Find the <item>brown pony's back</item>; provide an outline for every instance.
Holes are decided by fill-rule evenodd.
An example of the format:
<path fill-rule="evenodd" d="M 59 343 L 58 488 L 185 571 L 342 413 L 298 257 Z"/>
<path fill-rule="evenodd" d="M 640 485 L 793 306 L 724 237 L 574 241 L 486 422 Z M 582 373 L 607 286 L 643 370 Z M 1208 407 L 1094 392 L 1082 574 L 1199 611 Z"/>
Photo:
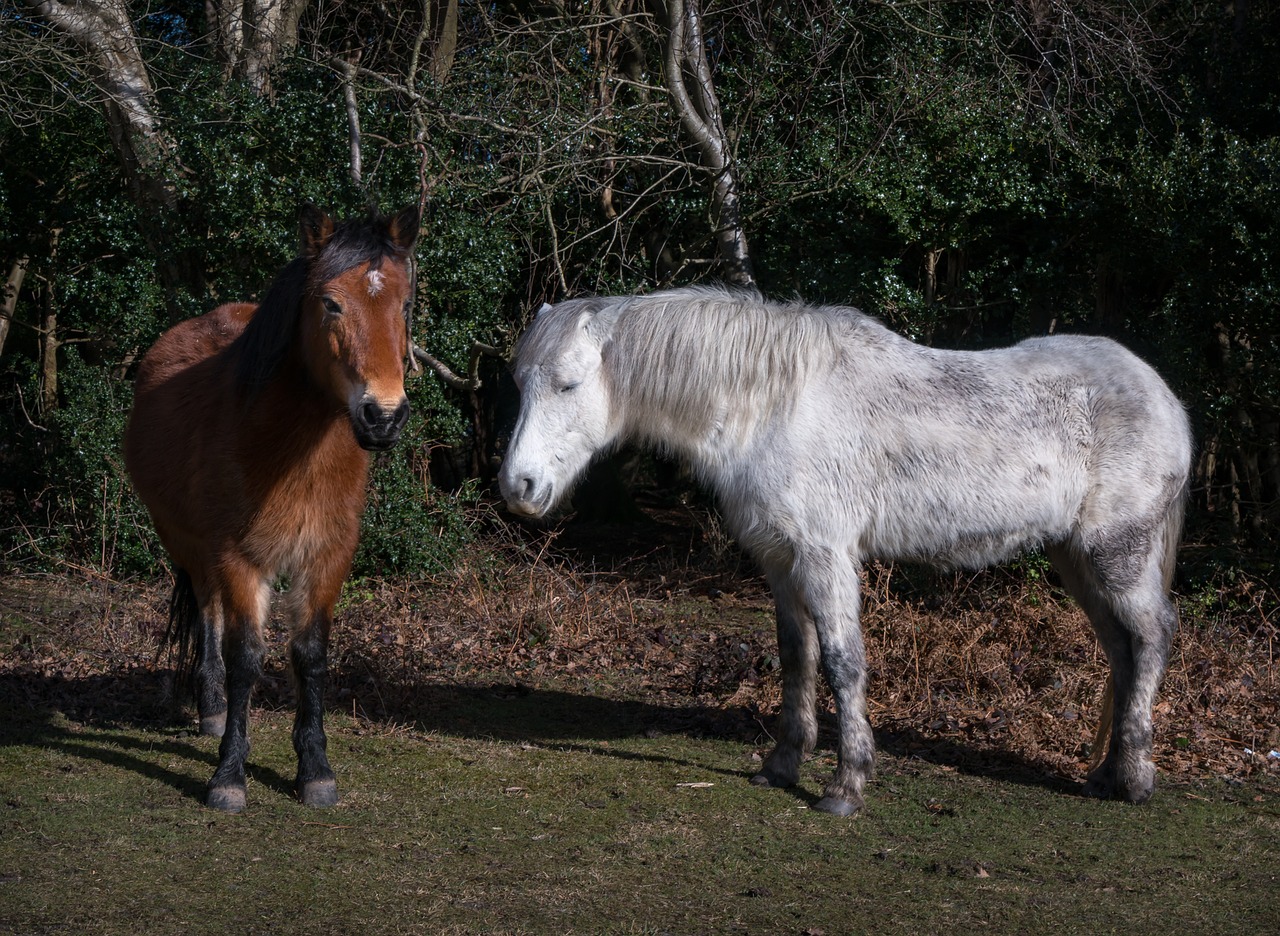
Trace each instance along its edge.
<path fill-rule="evenodd" d="M 226 304 L 203 316 L 181 322 L 162 335 L 140 361 L 134 384 L 134 402 L 124 442 L 125 460 L 135 487 L 143 500 L 176 567 L 201 570 L 214 547 L 208 532 L 216 525 L 201 506 L 217 504 L 225 511 L 228 503 L 214 489 L 225 486 L 210 472 L 209 465 L 228 465 L 227 443 L 235 428 L 234 414 L 227 414 L 226 400 L 235 398 L 234 369 L 228 350 L 241 333 L 257 307 L 247 303 Z"/>

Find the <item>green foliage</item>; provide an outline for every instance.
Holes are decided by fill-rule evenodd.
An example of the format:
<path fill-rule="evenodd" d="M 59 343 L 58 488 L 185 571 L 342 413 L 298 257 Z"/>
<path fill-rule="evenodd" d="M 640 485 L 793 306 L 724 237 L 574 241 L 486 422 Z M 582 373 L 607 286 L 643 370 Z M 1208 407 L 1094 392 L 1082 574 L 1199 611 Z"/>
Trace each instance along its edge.
<path fill-rule="evenodd" d="M 85 364 L 74 348 L 67 351 L 61 377 L 67 386 L 61 406 L 53 413 L 48 427 L 52 435 L 47 466 L 49 477 L 68 481 L 49 492 L 48 538 L 37 550 L 42 559 L 64 557 L 121 575 L 159 573 L 162 552 L 145 510 L 132 492 L 119 449 L 131 396 L 131 387 L 102 369 Z"/>
<path fill-rule="evenodd" d="M 37 73 L 14 74 L 12 121 L 0 126 L 0 259 L 33 258 L 16 323 L 0 359 L 0 466 L 16 522 L 0 533 L 7 556 L 24 553 L 23 542 L 56 542 L 68 562 L 104 562 L 105 530 L 119 543 L 110 560 L 141 570 L 155 547 L 134 523 L 93 518 L 88 507 L 116 484 L 107 461 L 126 401 L 128 365 L 168 324 L 167 304 L 197 315 L 220 301 L 255 297 L 296 250 L 295 212 L 305 200 L 341 213 L 417 202 L 425 192 L 428 211 L 418 249 L 419 306 L 413 338 L 458 372 L 477 340 L 508 349 L 532 308 L 572 294 L 629 292 L 716 275 L 707 182 L 662 84 L 663 25 L 641 15 L 625 37 L 592 3 L 544 19 L 501 6 L 460 19 L 459 47 L 446 82 L 421 63 L 410 88 L 398 84 L 415 46 L 418 12 L 392 22 L 350 8 L 305 21 L 306 53 L 272 74 L 273 97 L 226 79 L 196 36 L 204 35 L 198 7 L 169 8 L 144 20 L 182 220 L 162 256 L 184 272 L 176 294 L 167 296 L 98 109 L 61 98 Z M 1251 6 L 1242 26 L 1216 11 L 1191 16 L 1177 3 L 1149 11 L 1151 33 L 1099 3 L 1092 37 L 1130 28 L 1147 76 L 1082 53 L 1046 85 L 1030 53 L 1021 5 L 998 17 L 985 4 L 807 4 L 709 7 L 704 25 L 717 91 L 734 146 L 751 254 L 764 292 L 854 303 L 922 342 L 983 348 L 1052 329 L 1115 335 L 1165 373 L 1193 411 L 1203 454 L 1191 524 L 1202 533 L 1254 551 L 1270 549 L 1280 499 L 1280 138 L 1274 132 L 1275 14 Z M 411 382 L 415 410 L 410 446 L 380 462 L 359 566 L 367 572 L 447 563 L 446 552 L 418 552 L 403 532 L 420 529 L 422 542 L 457 544 L 461 522 L 425 479 L 439 462 L 485 465 L 493 434 L 494 382 L 477 395 L 448 390 L 431 375 Z M 365 178 L 359 185 L 349 172 L 348 114 L 339 77 L 322 50 L 363 49 L 357 99 Z M 54 312 L 62 341 L 59 410 L 39 409 L 42 316 Z M 47 526 L 74 506 L 73 533 Z M 82 74 L 64 85 L 86 101 Z M 69 440 L 93 437 L 88 456 Z M 1162 33 L 1169 41 L 1151 48 L 1139 43 Z"/>
<path fill-rule="evenodd" d="M 455 564 L 459 551 L 472 541 L 472 524 L 467 511 L 475 509 L 476 490 L 472 486 L 452 494 L 442 494 L 431 487 L 425 452 L 410 443 L 379 456 L 372 471 L 365 515 L 362 520 L 361 539 L 353 567 L 353 575 L 372 577 L 395 575 L 427 575 L 449 569 Z M 406 431 L 408 439 L 419 437 L 424 420 L 414 417 Z"/>

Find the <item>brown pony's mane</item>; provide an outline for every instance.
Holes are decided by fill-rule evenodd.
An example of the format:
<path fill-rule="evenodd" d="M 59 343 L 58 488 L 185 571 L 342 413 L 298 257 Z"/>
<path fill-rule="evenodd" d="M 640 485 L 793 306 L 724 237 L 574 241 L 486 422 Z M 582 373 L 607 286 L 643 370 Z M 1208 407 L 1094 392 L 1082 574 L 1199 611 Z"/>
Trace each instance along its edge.
<path fill-rule="evenodd" d="M 251 395 L 260 390 L 276 372 L 292 339 L 303 299 L 321 294 L 326 284 L 350 269 L 365 264 L 376 271 L 387 257 L 398 263 L 407 263 L 409 252 L 394 242 L 387 217 L 372 211 L 366 216 L 341 222 L 317 254 L 309 255 L 305 252 L 286 265 L 272 282 L 254 314 L 230 350 L 234 357 L 237 384 Z"/>

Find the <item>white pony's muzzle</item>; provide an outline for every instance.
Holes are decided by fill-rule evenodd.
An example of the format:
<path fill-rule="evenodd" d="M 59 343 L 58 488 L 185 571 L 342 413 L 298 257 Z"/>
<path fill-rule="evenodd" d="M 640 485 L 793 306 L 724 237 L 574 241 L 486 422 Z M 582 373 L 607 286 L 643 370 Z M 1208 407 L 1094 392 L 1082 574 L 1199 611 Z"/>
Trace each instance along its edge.
<path fill-rule="evenodd" d="M 547 513 L 554 502 L 554 485 L 547 483 L 539 484 L 537 479 L 508 463 L 503 465 L 499 475 L 499 488 L 511 512 L 526 516 L 539 517 Z"/>

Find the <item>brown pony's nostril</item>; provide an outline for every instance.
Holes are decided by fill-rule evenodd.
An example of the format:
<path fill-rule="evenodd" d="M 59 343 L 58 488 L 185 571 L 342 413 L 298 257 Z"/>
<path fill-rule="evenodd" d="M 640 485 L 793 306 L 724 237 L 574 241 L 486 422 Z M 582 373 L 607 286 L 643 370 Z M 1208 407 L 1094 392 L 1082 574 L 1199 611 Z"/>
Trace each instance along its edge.
<path fill-rule="evenodd" d="M 376 402 L 365 402 L 361 408 L 360 413 L 361 418 L 365 425 L 371 427 L 377 427 L 383 421 L 381 408 Z"/>
<path fill-rule="evenodd" d="M 392 417 L 392 425 L 396 431 L 402 429 L 408 420 L 411 410 L 409 402 L 405 398 L 400 404 L 395 411 Z"/>

